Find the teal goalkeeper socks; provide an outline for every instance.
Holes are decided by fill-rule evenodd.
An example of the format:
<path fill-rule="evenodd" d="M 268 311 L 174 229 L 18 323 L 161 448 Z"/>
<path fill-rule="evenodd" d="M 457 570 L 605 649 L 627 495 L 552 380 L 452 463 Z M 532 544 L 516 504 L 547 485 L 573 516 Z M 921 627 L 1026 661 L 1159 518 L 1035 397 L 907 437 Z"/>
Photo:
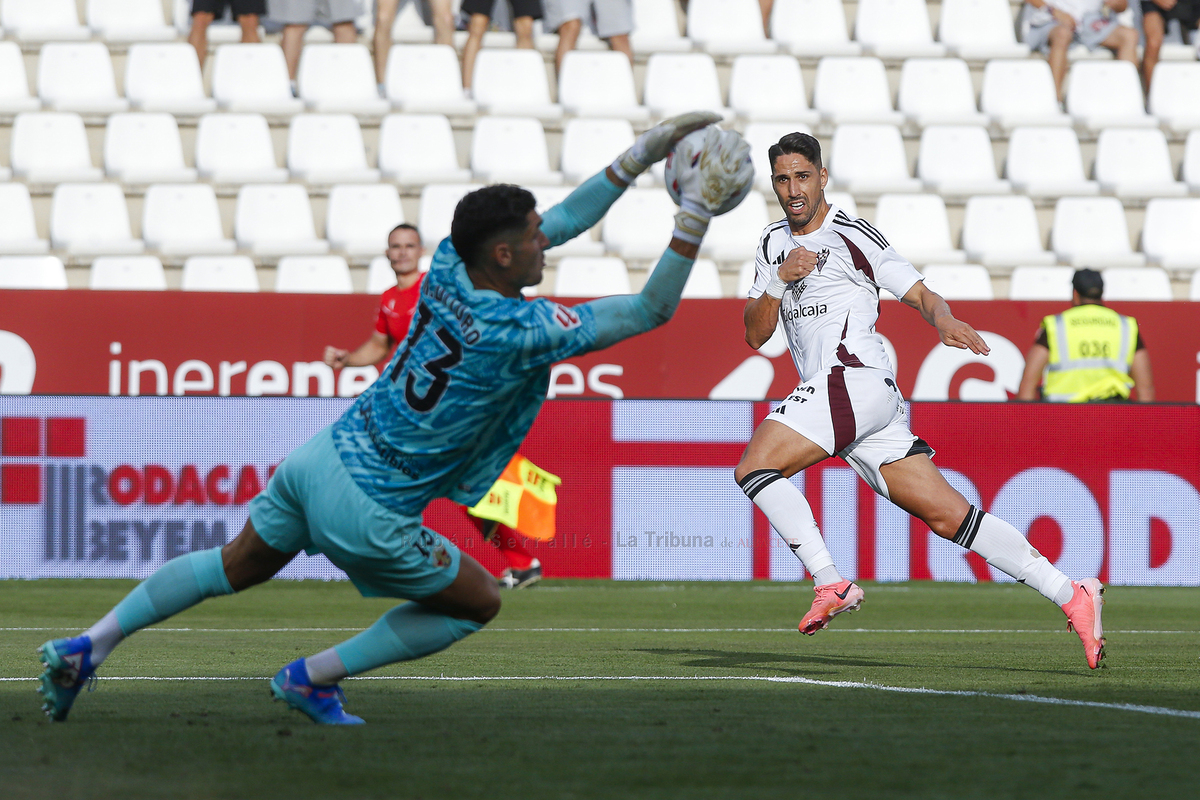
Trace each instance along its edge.
<path fill-rule="evenodd" d="M 139 585 L 113 609 L 123 635 L 128 636 L 140 629 L 168 618 L 210 597 L 234 593 L 224 572 L 220 546 L 183 555 L 169 561 Z"/>
<path fill-rule="evenodd" d="M 416 659 L 439 651 L 483 627 L 480 623 L 453 618 L 415 602 L 409 602 L 388 611 L 368 629 L 333 648 L 341 659 L 349 675 L 358 674 L 391 663 Z"/>

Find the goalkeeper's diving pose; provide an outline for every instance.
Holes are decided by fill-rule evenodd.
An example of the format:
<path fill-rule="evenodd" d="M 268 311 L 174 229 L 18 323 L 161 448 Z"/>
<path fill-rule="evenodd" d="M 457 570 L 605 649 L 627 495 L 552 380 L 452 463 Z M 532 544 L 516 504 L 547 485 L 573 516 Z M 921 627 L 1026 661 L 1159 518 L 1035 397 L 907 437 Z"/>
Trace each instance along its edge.
<path fill-rule="evenodd" d="M 700 111 L 670 119 L 641 135 L 632 148 L 540 217 L 532 193 L 512 185 L 493 185 L 465 195 L 455 210 L 450 237 L 437 247 L 408 335 L 379 378 L 338 420 L 283 460 L 264 492 L 251 501 L 249 519 L 239 536 L 224 547 L 190 553 L 167 562 L 81 636 L 49 641 L 39 649 L 45 668 L 40 687 L 46 712 L 54 720 L 65 719 L 79 691 L 120 640 L 211 597 L 240 591 L 270 579 L 300 552 L 322 553 L 347 573 L 362 595 L 408 599 L 361 633 L 326 650 L 283 666 L 269 684 L 273 695 L 322 724 L 359 724 L 363 720 L 344 711 L 341 678 L 437 652 L 483 627 L 500 611 L 497 583 L 478 562 L 422 523 L 422 511 L 437 497 L 473 507 L 497 479 L 528 432 L 546 396 L 552 363 L 607 346 L 665 323 L 673 315 L 713 211 L 753 181 L 748 147 L 736 133 L 708 128 L 698 168 L 680 176 L 681 207 L 671 241 L 640 294 L 605 298 L 568 308 L 544 299 L 524 300 L 519 290 L 542 281 L 544 250 L 567 241 L 594 226 L 635 177 L 666 156 L 684 135 L 715 123 L 718 116 Z"/>

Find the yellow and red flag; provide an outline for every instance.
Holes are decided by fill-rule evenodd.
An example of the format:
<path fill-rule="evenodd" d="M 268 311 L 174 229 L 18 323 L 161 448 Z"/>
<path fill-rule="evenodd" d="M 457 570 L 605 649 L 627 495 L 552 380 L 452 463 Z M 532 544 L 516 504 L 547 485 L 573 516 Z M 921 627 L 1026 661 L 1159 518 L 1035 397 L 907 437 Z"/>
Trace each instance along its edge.
<path fill-rule="evenodd" d="M 554 538 L 557 497 L 555 489 L 561 482 L 560 478 L 538 467 L 518 453 L 511 460 L 500 477 L 480 502 L 468 511 L 470 515 L 505 525 L 530 538 L 548 540 Z"/>

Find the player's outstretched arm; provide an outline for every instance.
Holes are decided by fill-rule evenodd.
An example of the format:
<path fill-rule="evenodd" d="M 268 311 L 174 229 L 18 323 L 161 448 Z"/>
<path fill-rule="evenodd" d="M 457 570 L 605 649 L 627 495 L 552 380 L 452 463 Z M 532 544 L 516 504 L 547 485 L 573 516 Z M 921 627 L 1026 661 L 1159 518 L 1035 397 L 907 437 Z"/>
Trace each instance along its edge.
<path fill-rule="evenodd" d="M 990 353 L 990 349 L 979 335 L 970 325 L 955 318 L 952 314 L 947 303 L 941 296 L 926 288 L 923 281 L 917 281 L 901 300 L 906 304 L 919 311 L 924 319 L 937 329 L 943 344 L 960 349 L 968 349 L 977 354 L 986 355 Z"/>
<path fill-rule="evenodd" d="M 709 128 L 699 160 L 699 168 L 682 174 L 679 180 L 680 210 L 675 217 L 676 225 L 671 242 L 648 279 L 642 291 L 637 295 L 602 298 L 588 304 L 594 311 L 598 335 L 593 349 L 600 349 L 665 323 L 674 313 L 711 217 L 731 198 L 745 190 L 753 179 L 753 169 L 749 157 L 749 145 L 735 132 Z"/>
<path fill-rule="evenodd" d="M 543 216 L 542 231 L 550 240 L 550 246 L 554 247 L 572 239 L 594 226 L 604 215 L 628 185 L 653 164 L 665 158 L 679 140 L 688 134 L 718 121 L 721 116 L 708 112 L 691 112 L 665 120 L 639 136 L 632 147 L 617 157 L 613 164 L 586 181 L 559 204 L 548 210 Z"/>
<path fill-rule="evenodd" d="M 324 363 L 336 369 L 348 366 L 358 367 L 372 365 L 381 361 L 386 357 L 394 343 L 389 336 L 376 331 L 369 339 L 352 352 L 331 346 L 326 347 L 324 355 Z"/>

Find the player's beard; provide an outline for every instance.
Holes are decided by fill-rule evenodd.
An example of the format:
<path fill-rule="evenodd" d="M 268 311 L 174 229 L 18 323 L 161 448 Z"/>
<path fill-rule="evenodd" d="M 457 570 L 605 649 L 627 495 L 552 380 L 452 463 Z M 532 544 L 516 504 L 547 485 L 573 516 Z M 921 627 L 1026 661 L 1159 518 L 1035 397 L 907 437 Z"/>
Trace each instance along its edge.
<path fill-rule="evenodd" d="M 789 227 L 794 230 L 800 230 L 810 224 L 815 217 L 818 211 L 824 203 L 823 192 L 817 198 L 815 204 L 809 197 L 802 197 L 804 202 L 804 206 L 800 215 L 794 215 L 789 208 L 785 206 L 785 213 L 788 218 Z"/>

